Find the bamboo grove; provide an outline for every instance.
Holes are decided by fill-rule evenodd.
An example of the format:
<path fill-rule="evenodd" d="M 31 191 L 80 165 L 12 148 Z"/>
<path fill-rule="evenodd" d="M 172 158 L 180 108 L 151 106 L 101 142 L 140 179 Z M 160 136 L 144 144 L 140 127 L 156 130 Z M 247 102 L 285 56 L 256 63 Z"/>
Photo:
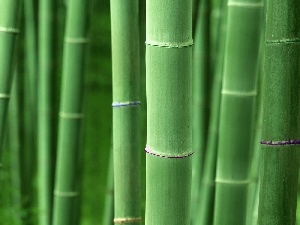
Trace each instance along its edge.
<path fill-rule="evenodd" d="M 125 0 L 106 0 L 100 1 L 84 0 L 0 0 L 0 225 L 88 225 L 93 224 L 110 225 L 114 224 L 165 225 L 293 225 L 300 224 L 299 156 L 300 132 L 300 0 Z"/>

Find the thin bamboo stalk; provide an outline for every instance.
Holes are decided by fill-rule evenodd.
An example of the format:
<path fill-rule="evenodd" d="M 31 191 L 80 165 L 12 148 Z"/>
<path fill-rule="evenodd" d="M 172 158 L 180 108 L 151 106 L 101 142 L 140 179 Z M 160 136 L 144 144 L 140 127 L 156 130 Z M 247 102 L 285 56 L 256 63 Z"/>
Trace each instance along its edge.
<path fill-rule="evenodd" d="M 53 220 L 53 225 L 73 225 L 78 223 L 78 209 L 77 211 L 79 194 L 78 187 L 78 179 L 80 155 L 81 137 L 81 127 L 83 115 L 83 91 L 85 52 L 85 48 L 87 40 L 88 1 L 74 0 L 69 0 L 68 3 L 66 27 L 64 49 L 63 68 L 60 111 L 59 116 L 58 150 L 55 183 L 54 197 Z"/>
<path fill-rule="evenodd" d="M 0 14 L 0 76 L 0 130 L 0 159 L 3 146 L 4 135 L 5 129 L 4 129 L 7 112 L 8 107 L 8 103 L 10 95 L 10 91 L 12 83 L 15 45 L 16 41 L 16 36 L 19 32 L 18 25 L 17 27 L 18 21 L 19 6 L 20 0 L 2 0 L 0 3 L 0 8 L 3 10 Z"/>
<path fill-rule="evenodd" d="M 147 0 L 146 5 L 146 79 L 147 101 L 147 124 L 146 169 L 146 213 L 145 224 L 150 225 L 159 224 L 186 225 L 190 224 L 191 184 L 192 157 L 188 157 L 192 155 L 192 91 L 191 87 L 192 65 L 192 1 L 170 0 L 163 1 L 157 0 Z"/>
<path fill-rule="evenodd" d="M 260 22 L 262 14 L 262 8 L 263 4 L 261 0 L 253 0 L 245 1 L 229 0 L 228 3 L 226 46 L 225 45 L 224 71 L 220 115 L 219 140 L 217 163 L 215 205 L 214 224 L 231 225 L 239 225 L 246 224 L 247 198 L 249 183 L 250 159 L 253 139 L 253 124 L 256 94 L 256 85 L 257 79 L 260 32 Z"/>
<path fill-rule="evenodd" d="M 263 94 L 263 120 L 261 148 L 262 154 L 262 158 L 260 171 L 261 183 L 260 187 L 258 223 L 262 225 L 267 224 L 277 225 L 282 224 L 295 224 L 297 197 L 297 185 L 299 169 L 299 141 L 291 141 L 299 137 L 299 117 L 300 83 L 299 79 L 300 71 L 299 67 L 300 47 L 299 43 L 300 37 L 300 0 L 294 0 L 283 1 L 277 0 L 268 0 L 266 6 L 265 63 L 265 78 Z"/>
<path fill-rule="evenodd" d="M 114 176 L 114 208 L 114 223 L 140 224 L 141 219 L 140 210 L 140 134 L 140 93 L 139 77 L 140 71 L 139 48 L 139 0 L 130 0 L 126 1 L 120 0 L 111 0 L 111 14 L 112 48 L 112 62 L 113 84 L 113 122 Z"/>
<path fill-rule="evenodd" d="M 53 87 L 54 69 L 53 62 L 54 58 L 53 51 L 54 47 L 53 38 L 54 33 L 53 20 L 53 0 L 41 0 L 39 3 L 39 44 L 38 48 L 39 52 L 38 63 L 39 77 L 38 81 L 37 98 L 38 112 L 37 119 L 38 117 L 37 126 L 37 144 L 38 166 L 38 196 L 39 218 L 39 224 L 44 225 L 51 225 L 52 196 L 53 184 L 52 176 L 53 170 L 52 166 L 53 158 L 53 151 L 54 147 L 53 138 L 54 133 L 53 130 Z M 34 52 L 34 49 L 30 50 Z"/>
<path fill-rule="evenodd" d="M 223 72 L 224 57 L 225 43 L 225 38 L 219 38 L 218 42 L 219 50 L 218 49 L 219 54 L 216 62 L 216 66 L 212 89 L 211 115 L 209 122 L 208 135 L 206 151 L 203 168 L 203 172 L 200 189 L 199 193 L 201 200 L 198 207 L 198 216 L 196 220 L 196 224 L 207 225 L 211 225 L 213 222 L 214 207 L 215 187 L 216 166 L 217 156 L 218 143 L 219 131 L 219 123 L 221 95 Z M 220 37 L 226 37 L 226 9 L 227 1 L 223 1 L 221 5 L 221 10 L 219 19 L 221 20 L 219 29 Z"/>
<path fill-rule="evenodd" d="M 210 72 L 210 63 L 209 48 L 210 30 L 209 26 L 210 22 L 210 0 L 201 0 L 199 5 L 197 22 L 195 34 L 193 57 L 193 128 L 193 148 L 194 154 L 193 158 L 192 185 L 191 193 L 192 192 L 191 206 L 192 214 L 191 221 L 194 225 L 198 214 L 199 194 L 206 146 L 207 134 L 208 108 L 208 98 L 209 94 L 208 83 Z"/>

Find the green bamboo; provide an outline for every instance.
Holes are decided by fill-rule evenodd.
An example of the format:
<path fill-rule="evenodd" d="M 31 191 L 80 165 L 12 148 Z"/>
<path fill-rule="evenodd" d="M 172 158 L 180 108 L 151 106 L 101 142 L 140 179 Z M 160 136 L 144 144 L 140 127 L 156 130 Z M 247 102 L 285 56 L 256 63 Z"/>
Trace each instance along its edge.
<path fill-rule="evenodd" d="M 247 198 L 249 183 L 250 158 L 253 145 L 253 124 L 256 94 L 256 82 L 258 63 L 260 32 L 260 24 L 263 2 L 260 0 L 248 0 L 246 1 L 228 0 L 227 25 L 227 32 L 225 49 L 224 70 L 220 114 L 219 139 L 217 162 L 215 203 L 214 224 L 231 225 L 241 225 L 246 224 Z"/>
<path fill-rule="evenodd" d="M 216 67 L 214 76 L 213 80 L 212 89 L 211 115 L 209 119 L 209 125 L 208 130 L 206 152 L 204 160 L 203 170 L 203 174 L 201 178 L 201 183 L 199 193 L 201 201 L 199 202 L 196 222 L 195 224 L 207 225 L 211 225 L 213 222 L 214 206 L 215 186 L 216 166 L 218 143 L 218 135 L 220 107 L 223 72 L 223 64 L 224 58 L 225 42 L 226 30 L 226 9 L 227 1 L 222 1 L 221 7 L 219 27 L 220 38 L 217 41 L 220 43 L 218 45 L 220 49 L 218 50 L 219 54 L 216 63 Z"/>
<path fill-rule="evenodd" d="M 192 155 L 192 91 L 191 87 L 192 71 L 192 1 L 170 0 L 163 1 L 157 0 L 147 0 L 146 5 L 146 79 L 147 101 L 147 124 L 146 169 L 146 206 L 145 225 L 165 224 L 180 225 L 190 225 L 191 181 L 192 157 L 188 157 Z"/>
<path fill-rule="evenodd" d="M 38 166 L 38 196 L 39 218 L 39 224 L 44 225 L 51 225 L 52 194 L 53 187 L 52 174 L 53 169 L 52 167 L 54 143 L 53 142 L 53 97 L 53 87 L 54 69 L 53 62 L 54 58 L 53 51 L 54 47 L 53 38 L 54 31 L 53 20 L 53 0 L 41 0 L 39 3 L 39 31 L 38 35 L 39 39 L 38 54 L 38 66 L 39 74 L 37 94 L 38 115 L 37 116 L 37 144 Z M 34 52 L 34 49 L 30 50 Z"/>
<path fill-rule="evenodd" d="M 113 122 L 114 176 L 114 208 L 114 223 L 140 224 L 141 219 L 140 210 L 140 150 L 140 142 L 139 138 L 140 128 L 140 108 L 139 77 L 140 71 L 139 48 L 139 10 L 138 0 L 130 0 L 126 1 L 120 0 L 111 0 L 111 23 L 112 45 L 112 62 L 113 84 Z"/>
<path fill-rule="evenodd" d="M 194 154 L 193 158 L 192 179 L 192 188 L 191 190 L 192 194 L 191 205 L 192 215 L 191 219 L 193 225 L 195 221 L 198 214 L 199 194 L 204 158 L 206 146 L 208 113 L 208 83 L 210 72 L 209 49 L 210 29 L 209 25 L 210 11 L 210 0 L 201 0 L 199 5 L 197 23 L 195 32 L 195 36 L 193 56 L 193 148 Z"/>
<path fill-rule="evenodd" d="M 0 136 L 0 159 L 1 155 L 3 146 L 4 136 L 5 129 L 4 129 L 7 112 L 8 107 L 8 103 L 10 95 L 10 91 L 12 83 L 14 59 L 14 52 L 16 40 L 16 36 L 19 32 L 18 26 L 18 22 L 19 0 L 1 0 L 0 7 L 3 10 L 0 14 L 0 76 Z"/>
<path fill-rule="evenodd" d="M 260 171 L 261 183 L 260 187 L 258 224 L 262 225 L 267 224 L 277 225 L 288 224 L 295 224 L 297 196 L 297 185 L 299 165 L 299 141 L 293 141 L 291 140 L 299 138 L 299 105 L 300 83 L 299 79 L 300 71 L 299 62 L 300 50 L 300 46 L 299 42 L 300 38 L 300 0 L 289 0 L 285 1 L 275 0 L 268 0 L 266 6 L 265 63 L 265 79 L 263 93 L 263 111 L 262 144 L 261 148 L 262 154 L 262 158 Z"/>
<path fill-rule="evenodd" d="M 81 140 L 81 127 L 83 115 L 83 90 L 85 53 L 87 38 L 88 1 L 74 0 L 69 0 L 68 4 L 65 36 L 62 78 L 61 100 L 59 117 L 58 147 L 57 164 L 56 171 L 54 197 L 53 218 L 53 225 L 73 225 L 78 223 L 77 207 L 79 193 L 78 188 L 79 160 Z"/>

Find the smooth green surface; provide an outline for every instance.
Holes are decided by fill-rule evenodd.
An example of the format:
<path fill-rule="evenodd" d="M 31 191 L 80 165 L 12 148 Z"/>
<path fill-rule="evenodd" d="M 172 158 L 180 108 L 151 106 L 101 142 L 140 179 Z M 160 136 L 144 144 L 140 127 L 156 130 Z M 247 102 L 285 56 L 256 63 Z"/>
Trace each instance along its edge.
<path fill-rule="evenodd" d="M 64 48 L 63 69 L 63 74 L 61 98 L 58 138 L 58 150 L 54 198 L 53 221 L 53 225 L 72 225 L 77 224 L 79 217 L 78 211 L 79 193 L 78 187 L 79 173 L 81 142 L 81 129 L 83 106 L 83 86 L 84 76 L 85 53 L 87 30 L 88 6 L 88 1 L 70 0 L 68 6 Z"/>
<path fill-rule="evenodd" d="M 117 221 L 131 220 L 133 221 L 141 219 L 140 204 L 140 155 L 141 151 L 140 146 L 140 105 L 130 106 L 113 107 L 113 129 L 114 173 L 114 219 Z M 140 101 L 140 84 L 139 37 L 139 5 L 137 0 L 130 0 L 126 1 L 120 0 L 111 0 L 111 17 L 112 51 L 113 94 L 113 102 L 135 102 Z M 126 224 L 140 224 L 140 222 L 126 222 Z"/>
<path fill-rule="evenodd" d="M 38 164 L 37 168 L 38 174 L 38 196 L 39 218 L 39 223 L 42 225 L 51 225 L 52 204 L 53 182 L 53 177 L 54 169 L 53 165 L 54 155 L 54 147 L 55 145 L 53 137 L 54 133 L 53 119 L 54 113 L 53 101 L 54 89 L 53 82 L 55 77 L 54 68 L 54 56 L 53 51 L 54 47 L 53 43 L 54 25 L 53 21 L 54 5 L 54 0 L 43 0 L 39 2 L 38 19 L 39 17 L 38 25 L 39 29 L 38 38 L 38 61 L 37 104 L 38 108 L 37 117 L 37 148 Z M 28 57 L 28 60 L 34 60 L 34 49 L 31 49 L 33 55 Z M 34 91 L 34 81 L 32 85 Z M 33 75 L 29 75 L 29 79 Z M 34 96 L 31 96 L 33 101 Z"/>
<path fill-rule="evenodd" d="M 277 0 L 268 0 L 267 5 L 265 48 L 265 80 L 263 94 L 263 108 L 262 139 L 268 141 L 283 141 L 289 139 L 299 139 L 299 96 L 300 85 L 299 81 L 300 69 L 299 70 L 300 48 L 299 40 L 300 36 L 300 2 L 297 0 L 281 1 Z M 297 190 L 299 163 L 299 149 L 298 145 L 272 146 L 265 145 L 261 145 L 262 157 L 260 172 L 261 182 L 260 187 L 258 223 L 261 225 L 270 224 L 274 225 L 289 224 L 295 224 L 296 212 Z"/>
<path fill-rule="evenodd" d="M 0 159 L 1 157 L 1 153 L 4 146 L 3 145 L 5 129 L 5 124 L 7 112 L 9 98 L 12 82 L 14 63 L 14 53 L 15 49 L 16 37 L 17 33 L 13 32 L 7 32 L 7 28 L 9 30 L 13 29 L 18 30 L 18 25 L 19 0 L 2 0 L 0 3 L 0 8 L 3 10 L 0 14 L 0 76 L 0 136 Z"/>
<path fill-rule="evenodd" d="M 253 135 L 253 124 L 256 94 L 256 80 L 258 68 L 258 60 L 260 33 L 260 22 L 262 14 L 262 2 L 257 0 L 249 1 L 234 1 L 228 0 L 227 25 L 227 31 L 224 60 L 224 70 L 220 114 L 219 139 L 218 149 L 216 179 L 215 209 L 214 220 L 214 225 L 241 225 L 246 224 L 247 201 L 249 181 L 250 159 L 252 149 Z"/>
<path fill-rule="evenodd" d="M 146 80 L 147 102 L 147 149 L 157 155 L 146 154 L 146 206 L 145 225 L 167 224 L 179 225 L 186 225 L 190 224 L 191 176 L 192 157 L 180 158 L 166 158 L 168 157 L 189 155 L 192 151 L 192 90 L 191 86 L 192 72 L 192 1 L 171 1 L 147 0 L 146 5 Z"/>

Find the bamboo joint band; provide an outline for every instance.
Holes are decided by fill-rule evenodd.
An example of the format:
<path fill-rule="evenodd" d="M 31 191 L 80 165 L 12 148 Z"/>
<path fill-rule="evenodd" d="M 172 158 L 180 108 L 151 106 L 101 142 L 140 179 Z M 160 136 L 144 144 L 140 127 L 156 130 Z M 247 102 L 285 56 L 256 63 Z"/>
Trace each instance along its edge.
<path fill-rule="evenodd" d="M 89 42 L 89 39 L 87 38 L 79 38 L 65 37 L 64 41 L 67 43 L 80 44 L 85 44 Z"/>
<path fill-rule="evenodd" d="M 250 183 L 252 181 L 250 180 L 232 180 L 220 179 L 216 179 L 215 183 L 216 182 L 217 183 L 226 184 L 241 185 L 245 185 Z"/>
<path fill-rule="evenodd" d="M 14 28 L 0 27 L 0 32 L 4 32 L 8 33 L 17 34 L 20 32 L 19 29 Z"/>
<path fill-rule="evenodd" d="M 10 97 L 10 95 L 4 93 L 0 93 L 0 99 L 9 99 Z"/>
<path fill-rule="evenodd" d="M 264 145 L 275 146 L 290 145 L 298 145 L 300 144 L 300 140 L 298 139 L 299 140 L 295 139 L 296 140 L 286 139 L 288 140 L 280 141 L 266 141 L 264 140 L 260 141 L 260 144 Z"/>
<path fill-rule="evenodd" d="M 117 107 L 132 106 L 137 106 L 141 105 L 141 102 L 139 101 L 131 101 L 133 102 L 127 101 L 129 102 L 116 102 L 112 103 L 112 107 Z"/>
<path fill-rule="evenodd" d="M 246 92 L 232 91 L 226 90 L 222 90 L 221 94 L 224 95 L 231 95 L 236 96 L 247 97 L 256 96 L 257 94 L 257 92 L 256 91 Z"/>
<path fill-rule="evenodd" d="M 155 152 L 148 147 L 150 146 L 146 146 L 145 151 L 146 153 L 156 156 L 164 158 L 169 158 L 182 159 L 190 156 L 194 153 L 192 152 L 185 153 L 178 155 L 171 155 L 163 154 Z"/>
<path fill-rule="evenodd" d="M 293 38 L 289 39 L 280 39 L 270 40 L 266 40 L 266 44 L 285 44 L 294 43 L 298 43 L 300 42 L 300 38 Z"/>
<path fill-rule="evenodd" d="M 134 217 L 132 218 L 116 218 L 114 219 L 114 223 L 120 224 L 129 223 L 136 223 L 141 222 L 141 218 L 139 217 L 134 218 Z"/>
<path fill-rule="evenodd" d="M 192 40 L 187 42 L 175 43 L 162 42 L 150 41 L 148 39 L 145 43 L 146 45 L 156 47 L 172 48 L 176 48 L 191 47 L 193 45 L 193 41 Z"/>
<path fill-rule="evenodd" d="M 84 118 L 84 114 L 80 113 L 72 113 L 60 112 L 59 115 L 59 117 L 69 119 L 80 119 Z"/>
<path fill-rule="evenodd" d="M 77 192 L 67 192 L 59 191 L 55 190 L 54 193 L 55 196 L 62 197 L 70 197 L 68 198 L 72 197 L 76 197 L 80 194 Z"/>
<path fill-rule="evenodd" d="M 264 6 L 263 2 L 258 2 L 254 3 L 250 2 L 241 2 L 229 1 L 227 5 L 229 6 L 240 7 L 254 8 L 256 7 L 260 8 L 258 7 L 262 7 Z"/>

